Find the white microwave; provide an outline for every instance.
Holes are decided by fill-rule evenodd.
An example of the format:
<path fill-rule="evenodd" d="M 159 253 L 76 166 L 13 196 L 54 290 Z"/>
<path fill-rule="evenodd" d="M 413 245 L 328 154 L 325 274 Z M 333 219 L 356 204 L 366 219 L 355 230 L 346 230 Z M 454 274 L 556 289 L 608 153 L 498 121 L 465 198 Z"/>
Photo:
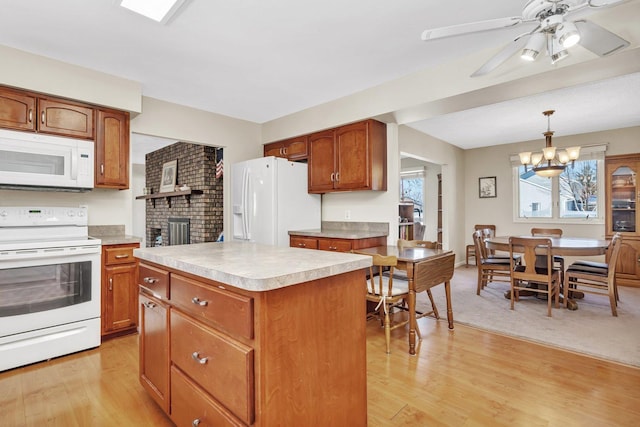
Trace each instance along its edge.
<path fill-rule="evenodd" d="M 94 188 L 94 141 L 83 140 L 46 135 L 36 133 L 22 132 L 0 129 L 0 188 L 25 189 L 52 189 L 76 191 L 88 190 Z"/>

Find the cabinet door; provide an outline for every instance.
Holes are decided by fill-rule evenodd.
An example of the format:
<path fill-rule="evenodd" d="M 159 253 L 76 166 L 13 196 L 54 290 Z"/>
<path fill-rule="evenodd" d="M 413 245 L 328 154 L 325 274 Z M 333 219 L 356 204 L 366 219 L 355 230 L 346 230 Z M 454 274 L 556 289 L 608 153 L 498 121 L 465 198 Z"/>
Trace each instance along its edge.
<path fill-rule="evenodd" d="M 105 283 L 103 283 L 103 306 L 102 329 L 103 334 L 134 327 L 137 325 L 137 299 L 136 268 L 136 264 L 127 264 L 125 265 L 111 266 L 105 267 Z"/>
<path fill-rule="evenodd" d="M 336 131 L 336 171 L 335 188 L 344 190 L 367 189 L 371 188 L 370 172 L 371 170 L 371 157 L 368 139 L 368 127 L 367 122 L 362 122 L 340 127 Z"/>
<path fill-rule="evenodd" d="M 264 147 L 264 157 L 273 156 L 278 157 L 285 158 L 286 156 L 284 152 L 284 147 L 282 143 L 283 142 L 275 142 L 277 143 L 266 144 Z"/>
<path fill-rule="evenodd" d="M 284 142 L 284 154 L 287 159 L 291 161 L 296 161 L 303 160 L 308 158 L 308 144 L 306 135 L 301 137 L 293 138 L 288 140 Z"/>
<path fill-rule="evenodd" d="M 334 131 L 330 130 L 313 134 L 308 137 L 309 156 L 308 173 L 308 189 L 309 193 L 322 193 L 333 190 L 334 186 L 335 172 L 336 169 L 334 160 L 335 156 Z"/>
<path fill-rule="evenodd" d="M 626 239 L 623 237 L 616 269 L 616 280 L 618 285 L 629 285 L 639 287 L 640 285 L 640 240 L 630 239 Z"/>
<path fill-rule="evenodd" d="M 97 110 L 97 117 L 96 148 L 95 157 L 96 161 L 95 174 L 95 186 L 99 188 L 110 188 L 125 189 L 129 188 L 129 116 L 126 112 L 106 110 Z"/>
<path fill-rule="evenodd" d="M 35 131 L 35 122 L 34 117 L 36 114 L 36 97 L 28 94 L 3 88 L 0 88 L 0 127 L 19 130 L 24 130 Z"/>
<path fill-rule="evenodd" d="M 94 139 L 94 109 L 87 105 L 77 104 L 54 98 L 38 98 L 38 130 L 39 132 L 71 137 L 89 139 Z"/>
<path fill-rule="evenodd" d="M 139 365 L 140 383 L 164 411 L 169 414 L 169 308 L 157 299 L 141 293 L 139 297 L 140 318 Z"/>

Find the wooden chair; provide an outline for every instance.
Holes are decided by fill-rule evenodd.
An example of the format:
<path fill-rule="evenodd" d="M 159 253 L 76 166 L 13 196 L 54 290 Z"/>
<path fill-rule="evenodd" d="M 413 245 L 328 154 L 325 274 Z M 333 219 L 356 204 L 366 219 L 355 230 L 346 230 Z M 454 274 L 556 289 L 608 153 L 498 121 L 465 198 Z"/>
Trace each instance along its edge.
<path fill-rule="evenodd" d="M 524 252 L 524 265 L 517 265 L 512 259 L 510 268 L 511 270 L 511 310 L 513 310 L 515 302 L 519 300 L 520 295 L 520 291 L 527 291 L 536 294 L 546 294 L 547 298 L 548 316 L 552 316 L 551 311 L 552 297 L 555 301 L 555 307 L 558 307 L 560 288 L 560 275 L 559 270 L 553 268 L 552 244 L 550 238 L 509 237 L 509 243 L 510 255 L 523 248 Z M 546 263 L 543 267 L 536 262 L 539 255 L 545 256 Z"/>
<path fill-rule="evenodd" d="M 453 330 L 453 314 L 451 304 L 450 285 L 450 281 L 454 273 L 455 265 L 455 253 L 450 253 L 443 256 L 423 261 L 415 265 L 415 278 L 416 294 L 423 291 L 427 292 L 432 301 L 430 288 L 441 284 L 445 284 L 447 307 L 447 316 L 449 323 L 449 328 Z M 416 319 L 433 314 L 436 319 L 440 319 L 438 313 L 432 300 L 433 311 L 424 313 L 417 313 Z M 418 328 L 416 328 L 417 336 L 421 339 L 420 333 Z"/>
<path fill-rule="evenodd" d="M 486 236 L 484 237 L 491 237 L 495 236 L 496 226 L 491 224 L 487 225 L 477 224 L 474 227 L 474 231 L 481 230 L 488 230 L 485 232 Z M 471 257 L 475 258 L 476 264 L 477 266 L 478 260 L 476 256 L 475 245 L 476 244 L 466 245 L 466 266 L 469 266 L 469 260 Z"/>
<path fill-rule="evenodd" d="M 368 318 L 375 317 L 379 318 L 384 327 L 386 344 L 386 353 L 390 354 L 390 338 L 391 330 L 401 327 L 407 324 L 409 320 L 391 324 L 391 318 L 390 313 L 393 307 L 408 298 L 409 290 L 407 281 L 394 278 L 394 270 L 397 265 L 397 256 L 384 256 L 374 253 L 368 281 L 366 300 L 377 304 L 374 312 L 368 314 Z M 382 274 L 384 269 L 389 269 L 389 275 Z"/>
<path fill-rule="evenodd" d="M 535 228 L 531 228 L 531 235 L 534 237 L 562 237 L 563 234 L 563 230 L 558 228 L 537 228 L 533 227 Z M 561 256 L 554 255 L 553 258 L 555 267 L 557 267 L 560 271 L 561 283 L 564 283 L 565 259 Z M 547 261 L 543 257 L 539 257 L 539 261 L 543 264 Z"/>
<path fill-rule="evenodd" d="M 480 292 L 489 282 L 496 281 L 510 282 L 511 258 L 498 258 L 490 257 L 484 239 L 484 233 L 481 228 L 473 233 L 473 237 L 477 262 L 478 277 L 477 290 L 477 295 L 480 295 Z"/>
<path fill-rule="evenodd" d="M 608 263 L 580 260 L 573 263 L 569 266 L 565 274 L 564 291 L 563 293 L 565 306 L 574 291 L 598 295 L 608 296 L 613 316 L 617 317 L 617 301 L 619 300 L 615 278 L 615 272 L 622 241 L 622 237 L 620 233 L 616 233 L 611 242 Z"/>

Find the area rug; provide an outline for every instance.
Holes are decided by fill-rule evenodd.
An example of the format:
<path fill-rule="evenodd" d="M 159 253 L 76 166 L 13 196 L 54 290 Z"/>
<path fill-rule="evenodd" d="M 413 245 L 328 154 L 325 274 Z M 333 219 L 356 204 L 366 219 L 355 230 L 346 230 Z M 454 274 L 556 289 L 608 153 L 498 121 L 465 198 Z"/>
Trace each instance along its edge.
<path fill-rule="evenodd" d="M 480 294 L 476 296 L 477 269 L 469 267 L 460 267 L 455 270 L 451 285 L 453 315 L 456 323 L 564 349 L 632 366 L 640 367 L 640 288 L 619 287 L 620 301 L 617 309 L 619 317 L 612 317 L 608 298 L 595 295 L 586 295 L 584 299 L 577 300 L 578 310 L 573 311 L 562 308 L 552 308 L 552 318 L 547 317 L 546 301 L 535 298 L 521 298 L 515 305 L 515 310 L 510 310 L 510 301 L 503 296 L 509 288 L 509 284 L 505 282 L 491 282 Z M 446 306 L 444 286 L 437 286 L 431 290 L 442 319 L 446 317 Z M 426 293 L 422 292 L 417 299 L 417 309 L 421 311 L 430 305 Z"/>

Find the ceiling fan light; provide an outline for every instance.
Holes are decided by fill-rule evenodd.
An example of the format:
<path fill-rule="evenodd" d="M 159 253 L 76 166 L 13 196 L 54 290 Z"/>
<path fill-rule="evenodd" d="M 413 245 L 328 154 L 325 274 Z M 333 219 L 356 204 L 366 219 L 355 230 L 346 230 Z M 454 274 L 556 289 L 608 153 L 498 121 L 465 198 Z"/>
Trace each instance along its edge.
<path fill-rule="evenodd" d="M 576 26 L 571 22 L 564 22 L 558 31 L 558 40 L 561 45 L 565 48 L 569 48 L 577 44 L 580 40 L 580 34 Z"/>
<path fill-rule="evenodd" d="M 552 64 L 554 64 L 561 60 L 565 58 L 569 55 L 565 48 L 560 44 L 554 35 L 551 42 L 551 50 L 550 55 Z"/>
<path fill-rule="evenodd" d="M 529 61 L 534 61 L 544 47 L 545 42 L 546 38 L 545 34 L 541 33 L 535 33 L 530 37 L 521 54 L 521 59 Z"/>

